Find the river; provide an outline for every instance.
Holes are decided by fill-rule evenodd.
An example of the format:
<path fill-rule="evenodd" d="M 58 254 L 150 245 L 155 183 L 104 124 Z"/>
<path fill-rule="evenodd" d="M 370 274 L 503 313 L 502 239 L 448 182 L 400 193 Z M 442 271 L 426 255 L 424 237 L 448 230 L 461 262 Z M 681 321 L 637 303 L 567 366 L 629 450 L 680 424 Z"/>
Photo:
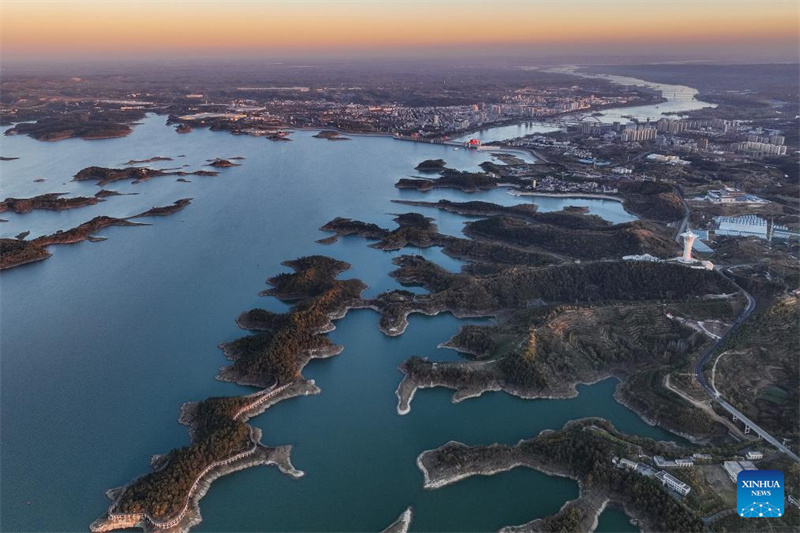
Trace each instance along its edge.
<path fill-rule="evenodd" d="M 345 276 L 364 279 L 371 295 L 399 286 L 389 275 L 395 254 L 372 249 L 360 238 L 346 238 L 331 246 L 316 244 L 320 225 L 339 215 L 393 227 L 392 214 L 415 209 L 391 203 L 391 199 L 484 199 L 506 203 L 535 202 L 546 211 L 579 204 L 614 222 L 632 219 L 618 202 L 588 199 L 513 197 L 501 189 L 480 195 L 438 191 L 428 194 L 397 190 L 393 184 L 425 159 L 443 158 L 454 168 L 476 170 L 489 153 L 365 136 L 343 143 L 312 138 L 313 132 L 297 131 L 286 144 L 204 130 L 178 136 L 162 116 L 148 115 L 129 137 L 97 141 L 67 140 L 46 144 L 22 136 L 2 137 L 2 155 L 21 159 L 2 163 L 2 197 L 58 192 L 88 196 L 100 189 L 95 183 L 69 181 L 78 170 L 89 165 L 121 167 L 127 160 L 163 156 L 175 158 L 153 166 L 201 168 L 207 158 L 243 156 L 242 166 L 222 170 L 217 177 L 189 176 L 190 184 L 162 176 L 140 184 L 114 183 L 105 188 L 139 195 L 113 197 L 94 206 L 61 212 L 4 213 L 0 231 L 5 238 L 27 230 L 34 236 L 71 227 L 98 215 L 126 216 L 188 196 L 194 200 L 184 211 L 168 217 L 147 219 L 151 226 L 110 228 L 100 233 L 107 241 L 55 247 L 51 259 L 1 273 L 0 396 L 2 403 L 2 530 L 7 531 L 83 531 L 107 506 L 104 491 L 147 471 L 150 456 L 188 443 L 187 429 L 176 422 L 181 402 L 253 391 L 212 379 L 224 361 L 216 344 L 243 335 L 233 322 L 240 312 L 257 306 L 285 311 L 284 303 L 256 296 L 266 278 L 287 269 L 280 262 L 308 254 L 327 254 L 355 265 Z M 401 377 L 396 365 L 415 353 L 438 360 L 458 360 L 456 352 L 436 347 L 465 324 L 449 315 L 411 317 L 407 333 L 391 339 L 377 331 L 378 315 L 364 310 L 348 313 L 330 337 L 346 348 L 340 356 L 310 363 L 304 374 L 316 380 L 323 394 L 282 402 L 251 422 L 264 430 L 265 444 L 294 444 L 293 463 L 307 475 L 295 481 L 270 468 L 255 468 L 217 480 L 201 503 L 204 520 L 197 531 L 375 531 L 387 526 L 410 504 L 416 509 L 412 531 L 485 531 L 551 514 L 578 494 L 575 482 L 521 469 L 489 478 L 476 478 L 436 491 L 424 491 L 414 460 L 419 453 L 453 439 L 472 444 L 516 441 L 584 416 L 603 416 L 625 431 L 660 439 L 676 438 L 647 424 L 613 399 L 614 380 L 581 387 L 577 399 L 525 401 L 498 392 L 453 405 L 446 390 L 419 391 L 408 416 L 397 416 L 394 392 Z M 425 208 L 447 233 L 458 234 L 465 218 Z M 413 250 L 454 271 L 462 264 L 435 249 Z"/>
<path fill-rule="evenodd" d="M 660 91 L 666 101 L 658 104 L 604 109 L 600 110 L 601 114 L 591 119 L 604 123 L 620 122 L 624 124 L 634 119 L 641 122 L 654 121 L 669 116 L 680 115 L 689 111 L 707 107 L 716 107 L 716 105 L 696 99 L 699 90 L 688 86 L 656 83 L 629 77 L 604 74 L 595 74 L 581 71 L 575 65 L 548 69 L 548 70 L 587 78 L 604 79 L 619 85 L 646 87 Z M 482 129 L 453 139 L 467 141 L 472 138 L 478 139 L 483 143 L 494 142 L 521 137 L 527 135 L 557 131 L 562 128 L 551 123 L 532 121 L 526 121 L 509 125 Z M 587 115 L 586 111 L 564 115 L 561 119 L 577 118 Z"/>

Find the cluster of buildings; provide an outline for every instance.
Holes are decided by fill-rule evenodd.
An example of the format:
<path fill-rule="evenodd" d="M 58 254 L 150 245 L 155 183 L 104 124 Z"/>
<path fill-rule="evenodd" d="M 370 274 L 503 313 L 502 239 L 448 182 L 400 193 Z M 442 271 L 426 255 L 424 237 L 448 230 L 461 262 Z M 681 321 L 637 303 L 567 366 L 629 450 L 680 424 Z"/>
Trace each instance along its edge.
<path fill-rule="evenodd" d="M 696 132 L 716 134 L 724 134 L 738 132 L 742 126 L 742 122 L 738 120 L 728 120 L 719 118 L 707 119 L 680 119 L 674 120 L 663 118 L 656 122 L 656 129 L 661 133 L 678 134 L 690 132 Z"/>
<path fill-rule="evenodd" d="M 663 470 L 658 471 L 645 464 L 629 460 L 625 458 L 614 457 L 612 461 L 617 467 L 631 470 L 647 477 L 652 477 L 659 480 L 666 487 L 682 496 L 688 495 L 691 490 L 690 486 Z"/>
<path fill-rule="evenodd" d="M 657 134 L 657 129 L 648 123 L 649 124 L 632 124 L 626 125 L 619 138 L 624 142 L 634 142 L 655 141 Z"/>
<path fill-rule="evenodd" d="M 767 203 L 767 201 L 755 195 L 747 193 L 735 188 L 726 187 L 726 188 L 715 190 L 709 190 L 704 197 L 695 198 L 697 200 L 706 201 L 714 203 Z"/>
<path fill-rule="evenodd" d="M 565 193 L 613 194 L 618 192 L 617 188 L 591 181 L 568 182 L 551 176 L 547 176 L 539 180 L 531 180 L 530 185 L 525 189 L 542 192 Z"/>
<path fill-rule="evenodd" d="M 577 130 L 581 134 L 597 136 L 611 134 L 619 134 L 622 141 L 640 141 L 655 140 L 659 134 L 679 135 L 685 133 L 700 133 L 712 135 L 720 135 L 738 132 L 742 127 L 741 121 L 718 119 L 679 119 L 675 120 L 663 118 L 655 122 L 648 122 L 641 124 L 628 124 L 623 126 L 618 122 L 607 124 L 585 121 L 579 124 Z M 708 149 L 708 139 L 702 139 L 704 148 Z"/>
<path fill-rule="evenodd" d="M 689 468 L 700 462 L 708 462 L 712 460 L 712 456 L 708 454 L 695 453 L 691 457 L 668 460 L 661 456 L 653 456 L 653 462 L 657 468 L 652 467 L 646 464 L 619 457 L 614 457 L 611 462 L 619 468 L 631 470 L 645 476 L 657 479 L 666 487 L 682 496 L 686 496 L 691 490 L 689 485 L 669 473 L 664 469 L 683 468 Z M 738 473 L 744 470 L 758 470 L 752 461 L 763 459 L 763 453 L 757 450 L 751 450 L 746 453 L 746 460 L 738 461 L 723 461 L 723 469 L 735 484 Z"/>
<path fill-rule="evenodd" d="M 718 216 L 713 218 L 713 230 L 715 235 L 750 237 L 755 237 L 770 241 L 774 239 L 786 240 L 800 237 L 800 233 L 792 231 L 786 226 L 772 223 L 772 221 L 756 215 L 741 215 L 739 216 Z"/>
<path fill-rule="evenodd" d="M 656 466 L 660 468 L 682 468 L 693 467 L 695 464 L 695 458 L 680 458 L 672 460 L 667 460 L 662 456 L 654 456 L 653 460 Z"/>
<path fill-rule="evenodd" d="M 218 120 L 243 123 L 247 127 L 257 127 L 258 122 L 277 122 L 284 126 L 332 127 L 352 131 L 379 132 L 408 134 L 415 133 L 422 137 L 441 137 L 510 120 L 553 116 L 605 106 L 625 105 L 633 96 L 605 96 L 585 95 L 579 87 L 567 87 L 555 89 L 527 88 L 503 95 L 501 103 L 477 103 L 469 105 L 434 106 L 407 106 L 399 104 L 371 105 L 336 101 L 336 95 L 329 94 L 329 98 L 292 97 L 291 92 L 305 93 L 312 90 L 306 87 L 267 87 L 262 90 L 271 97 L 265 100 L 237 99 L 231 105 L 228 113 L 203 113 L 203 107 L 213 107 L 215 112 L 222 111 L 219 105 L 205 103 L 203 95 L 186 95 L 186 100 L 202 100 L 192 106 L 198 113 L 190 113 L 178 118 L 189 120 Z M 243 87 L 238 90 L 252 93 L 260 88 Z M 239 112 L 248 107 L 246 114 Z"/>
<path fill-rule="evenodd" d="M 364 89 L 357 87 L 348 88 L 272 87 L 239 87 L 242 97 L 234 99 L 229 105 L 209 103 L 205 94 L 185 94 L 184 98 L 186 106 L 180 119 L 191 121 L 205 120 L 230 123 L 224 129 L 257 129 L 264 126 L 337 128 L 348 131 L 398 133 L 404 135 L 416 133 L 422 138 L 439 138 L 512 120 L 541 118 L 611 106 L 619 106 L 642 100 L 641 90 L 625 91 L 620 94 L 601 96 L 586 93 L 580 86 L 553 88 L 531 87 L 495 94 L 496 103 L 477 102 L 469 105 L 431 105 L 413 106 L 396 103 L 370 104 L 353 102 L 352 93 Z"/>
<path fill-rule="evenodd" d="M 671 119 L 663 118 L 655 122 L 621 124 L 617 122 L 610 125 L 586 120 L 577 125 L 577 134 L 602 137 L 610 141 L 617 139 L 622 142 L 653 142 L 662 147 L 684 152 L 709 151 L 714 150 L 720 153 L 735 153 L 746 157 L 755 158 L 786 155 L 785 137 L 777 130 L 749 129 L 742 121 L 719 119 Z M 709 137 L 720 140 L 712 147 Z"/>
<path fill-rule="evenodd" d="M 735 144 L 735 152 L 754 157 L 762 157 L 787 154 L 787 146 L 768 143 L 748 141 Z"/>
<path fill-rule="evenodd" d="M 510 112 L 520 116 L 541 117 L 591 109 L 600 107 L 625 105 L 631 100 L 631 96 L 626 95 L 614 96 L 597 96 L 593 94 L 588 95 L 582 94 L 579 86 L 554 90 L 530 89 L 519 89 L 505 99 L 507 103 L 503 106 L 506 112 Z"/>

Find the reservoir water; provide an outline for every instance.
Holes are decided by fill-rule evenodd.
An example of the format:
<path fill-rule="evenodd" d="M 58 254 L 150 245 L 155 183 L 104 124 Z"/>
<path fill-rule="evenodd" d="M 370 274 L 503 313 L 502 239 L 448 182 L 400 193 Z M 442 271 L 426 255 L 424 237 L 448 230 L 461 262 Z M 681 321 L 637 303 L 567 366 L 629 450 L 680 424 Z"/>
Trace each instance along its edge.
<path fill-rule="evenodd" d="M 415 174 L 414 167 L 423 159 L 444 158 L 453 168 L 474 169 L 491 154 L 375 137 L 333 142 L 312 138 L 313 132 L 296 132 L 287 144 L 205 130 L 181 136 L 165 124 L 166 117 L 150 115 L 126 138 L 97 141 L 67 140 L 44 144 L 22 136 L 2 137 L 1 155 L 21 158 L 0 164 L 2 197 L 59 192 L 88 196 L 100 189 L 95 183 L 69 181 L 78 170 L 91 165 L 119 167 L 131 158 L 174 157 L 153 166 L 199 168 L 211 157 L 245 156 L 241 166 L 222 170 L 218 177 L 189 176 L 190 184 L 162 176 L 140 184 L 112 183 L 105 188 L 139 195 L 113 197 L 94 206 L 61 212 L 4 213 L 0 232 L 5 238 L 26 230 L 35 236 L 74 226 L 98 215 L 126 216 L 188 196 L 194 200 L 185 210 L 169 217 L 146 219 L 150 226 L 109 228 L 100 233 L 107 241 L 55 247 L 51 259 L 3 272 L 0 281 L 0 388 L 2 445 L 0 467 L 3 490 L 0 528 L 5 531 L 81 531 L 108 506 L 103 492 L 147 471 L 150 456 L 188 443 L 187 431 L 175 422 L 181 402 L 253 391 L 212 379 L 224 361 L 216 344 L 243 335 L 233 321 L 240 312 L 257 306 L 284 311 L 285 304 L 256 296 L 266 278 L 287 269 L 280 262 L 308 254 L 327 254 L 355 265 L 344 277 L 360 277 L 370 286 L 370 295 L 398 286 L 388 275 L 395 254 L 371 249 L 362 239 L 348 238 L 328 247 L 315 243 L 321 225 L 339 215 L 393 227 L 393 214 L 417 209 L 391 203 L 391 199 L 484 199 L 506 203 L 535 202 L 544 210 L 580 204 L 614 222 L 631 219 L 618 202 L 584 199 L 513 197 L 500 190 L 478 195 L 438 191 L 427 195 L 394 189 L 397 178 Z M 346 348 L 340 356 L 310 364 L 304 374 L 316 380 L 323 394 L 282 402 L 251 422 L 264 430 L 265 444 L 294 444 L 293 463 L 307 475 L 296 481 L 264 466 L 218 479 L 201 503 L 204 520 L 197 531 L 377 531 L 389 525 L 410 504 L 416 508 L 413 531 L 485 531 L 551 514 L 578 493 L 575 482 L 520 469 L 502 475 L 471 479 L 437 491 L 424 491 L 414 460 L 420 452 L 454 439 L 470 444 L 511 443 L 584 416 L 603 416 L 625 431 L 660 439 L 676 438 L 647 424 L 613 399 L 614 380 L 581 387 L 577 399 L 526 401 L 498 393 L 452 405 L 447 390 L 420 390 L 407 417 L 397 416 L 394 392 L 401 378 L 397 365 L 411 354 L 456 361 L 457 353 L 436 347 L 465 324 L 449 315 L 430 317 L 412 316 L 406 334 L 394 339 L 380 334 L 375 313 L 362 309 L 337 322 L 332 339 Z M 457 234 L 465 218 L 425 208 L 446 232 Z M 462 265 L 435 249 L 416 251 L 455 272 Z"/>

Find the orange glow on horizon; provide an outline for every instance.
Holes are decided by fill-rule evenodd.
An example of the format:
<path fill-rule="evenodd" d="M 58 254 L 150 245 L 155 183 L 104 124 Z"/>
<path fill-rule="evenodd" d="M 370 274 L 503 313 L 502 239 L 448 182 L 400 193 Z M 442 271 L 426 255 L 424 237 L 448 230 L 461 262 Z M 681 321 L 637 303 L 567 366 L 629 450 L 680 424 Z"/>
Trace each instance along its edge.
<path fill-rule="evenodd" d="M 4 55 L 14 56 L 83 53 L 93 54 L 228 51 L 351 51 L 383 49 L 448 48 L 461 46 L 612 45 L 630 44 L 633 51 L 659 45 L 749 43 L 796 45 L 798 40 L 798 3 L 777 1 L 635 2 L 626 1 L 498 2 L 444 2 L 432 3 L 373 1 L 235 1 L 231 2 L 187 1 L 154 2 L 146 0 L 94 2 L 88 1 L 2 1 L 1 42 Z"/>

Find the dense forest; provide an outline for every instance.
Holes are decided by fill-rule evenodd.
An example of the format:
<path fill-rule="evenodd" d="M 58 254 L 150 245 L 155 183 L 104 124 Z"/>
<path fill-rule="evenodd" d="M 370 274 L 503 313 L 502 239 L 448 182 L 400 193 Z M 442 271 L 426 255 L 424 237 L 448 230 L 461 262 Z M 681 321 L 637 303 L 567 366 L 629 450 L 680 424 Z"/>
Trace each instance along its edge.
<path fill-rule="evenodd" d="M 414 169 L 419 170 L 425 172 L 437 172 L 442 170 L 445 168 L 446 162 L 441 159 L 428 159 L 419 163 Z"/>
<path fill-rule="evenodd" d="M 295 380 L 310 354 L 335 348 L 329 339 L 318 332 L 330 321 L 329 316 L 359 297 L 365 286 L 358 280 L 335 280 L 338 274 L 349 268 L 349 264 L 322 256 L 306 256 L 283 264 L 294 269 L 294 273 L 284 273 L 267 280 L 273 287 L 265 292 L 280 298 L 298 301 L 289 313 L 279 314 L 256 309 L 240 317 L 240 323 L 263 325 L 265 331 L 221 345 L 226 355 L 234 361 L 233 368 L 241 377 L 248 378 L 252 376 L 265 383 L 284 384 Z M 122 494 L 114 510 L 119 513 L 147 513 L 158 521 L 168 519 L 178 513 L 186 503 L 190 488 L 200 474 L 208 465 L 248 450 L 255 446 L 250 427 L 232 417 L 235 412 L 252 400 L 246 397 L 210 398 L 190 408 L 191 445 L 171 451 L 161 462 L 160 468 L 133 481 Z"/>
<path fill-rule="evenodd" d="M 674 499 L 661 487 L 660 483 L 636 473 L 614 467 L 610 460 L 618 452 L 611 440 L 602 438 L 578 425 L 565 431 L 548 434 L 532 440 L 520 442 L 520 447 L 524 453 L 539 456 L 569 469 L 591 486 L 605 486 L 609 492 L 617 494 L 639 513 L 647 516 L 655 525 L 655 530 L 665 531 L 699 532 L 705 530 L 702 521 L 688 508 Z"/>
<path fill-rule="evenodd" d="M 509 217 L 495 217 L 472 222 L 467 225 L 466 234 L 525 247 L 533 247 L 581 259 L 619 258 L 626 255 L 635 255 L 647 253 L 658 257 L 667 258 L 677 255 L 677 249 L 671 237 L 671 232 L 662 226 L 648 221 L 638 221 L 612 226 L 595 224 L 583 216 L 547 213 L 537 214 L 530 218 L 537 222 L 531 222 Z"/>
<path fill-rule="evenodd" d="M 440 172 L 440 178 L 402 178 L 396 183 L 396 187 L 402 189 L 414 189 L 425 192 L 435 188 L 442 188 L 457 189 L 467 191 L 474 191 L 485 190 L 495 188 L 501 183 L 501 180 L 486 173 L 461 171 L 450 169 L 445 169 Z"/>
<path fill-rule="evenodd" d="M 344 236 L 357 235 L 363 238 L 378 241 L 369 246 L 389 251 L 399 250 L 409 245 L 422 248 L 433 246 L 441 246 L 444 253 L 453 257 L 468 261 L 479 262 L 485 265 L 517 265 L 540 266 L 556 262 L 555 258 L 548 254 L 525 250 L 497 242 L 479 241 L 440 234 L 436 225 L 429 218 L 417 213 L 404 213 L 394 219 L 399 227 L 393 230 L 384 229 L 374 224 L 340 217 L 332 220 L 321 227 L 320 230 L 334 232 L 333 236 L 317 241 L 324 244 L 331 244 Z M 478 202 L 469 202 L 492 206 L 496 204 Z M 468 270 L 475 265 L 467 265 Z M 425 202 L 412 202 L 416 205 Z"/>
<path fill-rule="evenodd" d="M 201 403 L 194 421 L 198 429 L 195 433 L 192 445 L 173 450 L 162 460 L 164 467 L 138 478 L 126 487 L 113 511 L 119 513 L 146 513 L 156 520 L 165 520 L 171 518 L 182 510 L 187 501 L 191 487 L 202 471 L 209 465 L 250 449 L 254 446 L 249 426 L 230 418 L 231 406 L 228 401 L 218 401 L 211 399 Z"/>
<path fill-rule="evenodd" d="M 439 234 L 437 228 L 432 219 L 417 213 L 405 213 L 393 218 L 399 227 L 393 230 L 384 229 L 374 224 L 338 217 L 319 228 L 324 231 L 331 231 L 337 234 L 317 242 L 328 244 L 336 241 L 340 236 L 357 235 L 367 239 L 379 241 L 369 246 L 384 250 L 398 250 L 408 245 L 424 248 L 434 245 L 441 245 L 451 238 Z"/>
<path fill-rule="evenodd" d="M 318 334 L 330 325 L 330 317 L 360 301 L 360 296 L 366 286 L 358 279 L 340 280 L 335 279 L 338 274 L 350 268 L 349 264 L 324 256 L 306 256 L 283 264 L 294 269 L 293 273 L 283 273 L 267 280 L 273 287 L 261 293 L 296 302 L 288 313 L 275 313 L 261 309 L 255 309 L 240 315 L 237 321 L 243 328 L 262 332 L 261 334 L 242 338 L 225 345 L 225 352 L 234 359 L 233 369 L 238 376 L 246 377 L 248 381 L 264 383 L 276 380 L 280 383 L 285 383 L 296 378 L 311 354 L 336 349 L 328 338 Z"/>
<path fill-rule="evenodd" d="M 97 196 L 89 197 L 79 197 L 61 198 L 65 193 L 48 193 L 29 198 L 7 198 L 0 203 L 0 212 L 13 211 L 16 213 L 28 213 L 35 209 L 50 210 L 62 210 L 81 207 L 98 203 L 100 200 Z"/>
<path fill-rule="evenodd" d="M 623 206 L 628 211 L 642 217 L 665 222 L 670 222 L 681 219 L 684 215 L 684 209 L 681 199 L 669 184 L 661 182 L 643 181 L 621 181 L 616 184 L 618 189 L 624 196 Z"/>
<path fill-rule="evenodd" d="M 43 246 L 31 241 L 4 238 L 0 240 L 0 270 L 15 267 L 27 263 L 47 259 L 51 254 Z"/>
<path fill-rule="evenodd" d="M 435 202 L 400 200 L 392 200 L 393 203 L 412 206 L 436 208 L 442 210 L 468 216 L 491 216 L 502 215 L 527 217 L 537 212 L 538 205 L 530 203 L 517 205 L 508 207 L 489 202 L 481 201 L 456 202 L 444 199 Z"/>
<path fill-rule="evenodd" d="M 618 433 L 608 422 L 597 419 L 588 419 L 577 422 L 571 422 L 562 430 L 543 433 L 534 439 L 521 441 L 514 447 L 499 445 L 470 447 L 457 443 L 450 443 L 428 454 L 424 460 L 429 471 L 463 471 L 469 466 L 504 464 L 518 460 L 524 465 L 546 464 L 574 476 L 582 482 L 582 491 L 599 491 L 610 496 L 614 501 L 623 502 L 638 514 L 648 517 L 648 523 L 653 530 L 661 531 L 699 532 L 704 530 L 703 523 L 692 510 L 669 495 L 658 481 L 630 471 L 616 468 L 611 461 L 614 456 L 625 455 L 635 448 L 632 443 L 653 449 L 659 445 L 647 439 L 636 438 L 632 442 L 626 435 Z M 553 526 L 568 526 L 581 516 L 567 512 L 561 519 L 554 515 Z"/>
<path fill-rule="evenodd" d="M 690 269 L 680 265 L 665 263 L 609 261 L 590 263 L 557 265 L 542 268 L 524 267 L 509 268 L 494 275 L 479 277 L 450 273 L 419 256 L 402 256 L 395 261 L 401 266 L 393 275 L 402 282 L 416 284 L 434 291 L 431 295 L 420 296 L 416 299 L 443 309 L 476 311 L 525 308 L 535 302 L 587 302 L 594 303 L 612 300 L 679 300 L 695 298 L 707 294 L 735 292 L 735 287 L 726 279 L 713 271 Z"/>

